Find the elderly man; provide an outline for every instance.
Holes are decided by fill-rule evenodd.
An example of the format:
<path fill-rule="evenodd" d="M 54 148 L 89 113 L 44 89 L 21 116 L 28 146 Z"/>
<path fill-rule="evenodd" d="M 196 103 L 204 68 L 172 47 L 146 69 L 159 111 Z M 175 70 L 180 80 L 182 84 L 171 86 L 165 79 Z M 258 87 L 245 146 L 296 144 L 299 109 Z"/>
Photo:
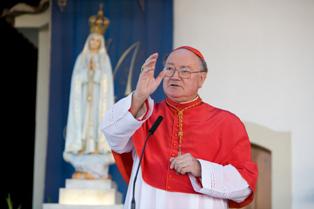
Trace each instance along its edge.
<path fill-rule="evenodd" d="M 257 166 L 251 161 L 250 152 L 250 142 L 244 126 L 238 117 L 227 111 L 212 106 L 206 103 L 198 96 L 198 92 L 207 77 L 207 67 L 203 55 L 197 50 L 189 46 L 182 46 L 172 51 L 166 60 L 164 69 L 155 79 L 154 74 L 158 54 L 156 53 L 147 58 L 142 68 L 135 91 L 127 97 L 119 101 L 105 114 L 102 129 L 114 153 L 117 165 L 124 178 L 133 181 L 148 131 L 159 116 L 163 116 L 163 121 L 147 143 L 144 157 L 138 175 L 135 192 L 136 208 L 147 209 L 191 208 L 218 209 L 233 207 L 242 207 L 252 201 L 257 178 Z M 166 99 L 156 105 L 150 97 L 162 81 Z M 126 198 L 124 208 L 130 208 L 133 187 L 130 183 Z"/>

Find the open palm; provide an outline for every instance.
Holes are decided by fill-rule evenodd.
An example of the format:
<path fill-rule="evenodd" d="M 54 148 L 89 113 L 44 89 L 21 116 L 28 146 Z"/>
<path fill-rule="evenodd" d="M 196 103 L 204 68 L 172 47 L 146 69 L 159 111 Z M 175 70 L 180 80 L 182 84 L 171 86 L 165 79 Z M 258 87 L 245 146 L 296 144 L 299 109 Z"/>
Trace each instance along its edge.
<path fill-rule="evenodd" d="M 146 100 L 157 88 L 160 84 L 165 75 L 165 71 L 160 72 L 158 76 L 155 78 L 154 76 L 155 68 L 158 57 L 158 53 L 154 53 L 148 57 L 142 67 L 142 70 L 139 77 L 136 88 L 134 94 L 138 97 L 144 100 Z"/>

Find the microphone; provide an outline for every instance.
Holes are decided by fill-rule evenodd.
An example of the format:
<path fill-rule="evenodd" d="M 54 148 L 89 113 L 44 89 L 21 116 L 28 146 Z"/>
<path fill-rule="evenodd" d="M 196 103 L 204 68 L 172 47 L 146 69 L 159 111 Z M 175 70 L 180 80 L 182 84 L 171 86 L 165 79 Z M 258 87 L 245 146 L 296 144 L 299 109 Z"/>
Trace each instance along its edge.
<path fill-rule="evenodd" d="M 156 120 L 152 126 L 149 130 L 148 133 L 149 131 L 149 135 L 152 135 L 160 124 L 163 119 L 162 115 L 161 117 L 160 115 Z"/>
<path fill-rule="evenodd" d="M 140 157 L 139 163 L 137 167 L 136 173 L 133 182 L 133 190 L 131 204 L 131 209 L 135 209 L 136 208 L 135 197 L 135 185 L 137 178 L 137 177 L 141 163 L 142 159 L 143 159 L 144 153 L 146 146 L 147 142 L 149 138 L 156 130 L 160 124 L 163 119 L 162 115 L 161 117 L 160 115 L 156 120 L 152 126 L 149 130 L 144 143 Z"/>

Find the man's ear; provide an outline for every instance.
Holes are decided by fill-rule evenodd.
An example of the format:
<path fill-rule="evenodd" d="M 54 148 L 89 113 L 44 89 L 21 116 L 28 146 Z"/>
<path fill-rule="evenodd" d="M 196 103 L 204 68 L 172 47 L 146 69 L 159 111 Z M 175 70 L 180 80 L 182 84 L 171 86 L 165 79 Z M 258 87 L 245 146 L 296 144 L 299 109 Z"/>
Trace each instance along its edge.
<path fill-rule="evenodd" d="M 206 79 L 207 75 L 207 72 L 202 72 L 201 74 L 200 72 L 200 76 L 199 79 L 200 77 L 199 82 L 199 88 L 201 88 Z"/>

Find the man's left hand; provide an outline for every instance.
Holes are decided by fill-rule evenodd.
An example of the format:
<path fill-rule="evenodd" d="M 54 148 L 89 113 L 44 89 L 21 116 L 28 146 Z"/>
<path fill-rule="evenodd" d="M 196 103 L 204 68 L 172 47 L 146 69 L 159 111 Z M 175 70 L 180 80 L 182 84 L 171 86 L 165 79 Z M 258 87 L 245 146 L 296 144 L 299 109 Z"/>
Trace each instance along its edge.
<path fill-rule="evenodd" d="M 201 167 L 200 162 L 189 153 L 186 153 L 173 158 L 170 158 L 170 169 L 175 169 L 177 173 L 179 173 L 183 175 L 189 173 L 196 177 L 200 177 L 201 175 Z"/>

